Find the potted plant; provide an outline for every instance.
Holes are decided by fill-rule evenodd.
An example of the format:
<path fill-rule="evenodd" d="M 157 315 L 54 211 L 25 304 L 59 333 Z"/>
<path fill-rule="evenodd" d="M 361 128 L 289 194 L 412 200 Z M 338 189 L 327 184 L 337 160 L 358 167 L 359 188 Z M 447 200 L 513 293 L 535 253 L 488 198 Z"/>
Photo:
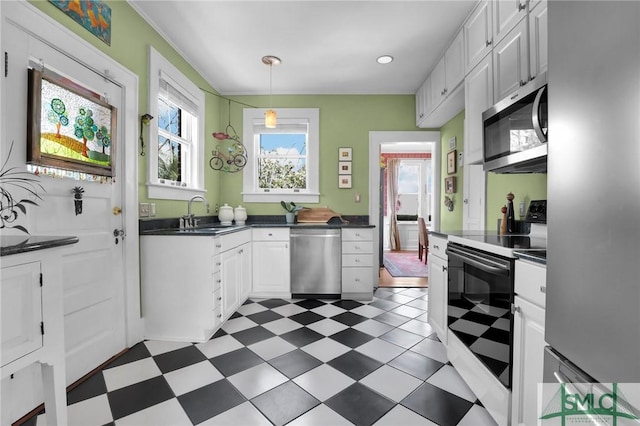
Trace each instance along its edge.
<path fill-rule="evenodd" d="M 286 223 L 294 223 L 295 221 L 295 213 L 303 208 L 298 206 L 293 202 L 286 203 L 285 201 L 281 201 L 281 206 L 287 211 L 286 215 L 285 213 Z"/>

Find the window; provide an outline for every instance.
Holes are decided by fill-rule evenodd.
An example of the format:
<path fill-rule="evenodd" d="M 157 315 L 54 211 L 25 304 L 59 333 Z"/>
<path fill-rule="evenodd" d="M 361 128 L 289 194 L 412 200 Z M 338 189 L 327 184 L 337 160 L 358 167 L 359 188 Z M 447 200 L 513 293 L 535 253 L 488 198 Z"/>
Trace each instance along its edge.
<path fill-rule="evenodd" d="M 318 137 L 319 117 L 319 109 L 278 109 L 278 123 L 276 129 L 269 129 L 264 126 L 264 109 L 244 109 L 243 126 L 244 143 L 249 154 L 247 164 L 243 171 L 243 201 L 248 202 L 276 202 L 284 199 L 298 202 L 319 203 L 318 155 L 319 149 Z"/>
<path fill-rule="evenodd" d="M 186 200 L 195 195 L 202 195 L 204 191 L 203 149 L 204 141 L 204 95 L 200 89 L 155 50 L 150 47 L 149 112 L 155 119 L 149 123 L 149 140 L 147 154 L 149 158 L 148 169 L 148 180 L 149 198 Z"/>

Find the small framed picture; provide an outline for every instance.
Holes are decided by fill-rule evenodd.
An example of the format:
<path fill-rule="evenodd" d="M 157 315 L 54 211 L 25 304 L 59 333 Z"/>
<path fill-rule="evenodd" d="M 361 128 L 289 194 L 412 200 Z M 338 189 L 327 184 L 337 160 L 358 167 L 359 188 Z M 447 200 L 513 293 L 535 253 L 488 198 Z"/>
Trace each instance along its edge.
<path fill-rule="evenodd" d="M 456 137 L 454 136 L 449 139 L 449 150 L 452 150 L 456 149 Z"/>
<path fill-rule="evenodd" d="M 339 148 L 339 161 L 351 161 L 352 159 L 352 148 L 350 147 L 342 147 L 344 148 Z"/>
<path fill-rule="evenodd" d="M 458 151 L 454 150 L 447 154 L 447 174 L 452 174 L 456 173 L 457 167 L 457 152 Z"/>
<path fill-rule="evenodd" d="M 351 168 L 352 162 L 350 161 L 339 161 L 339 175 L 351 175 L 352 173 Z"/>
<path fill-rule="evenodd" d="M 456 176 L 445 177 L 445 193 L 450 194 L 456 193 Z"/>
<path fill-rule="evenodd" d="M 352 186 L 352 176 L 350 175 L 339 175 L 338 180 L 339 178 L 339 183 L 338 187 L 341 188 L 351 188 Z"/>

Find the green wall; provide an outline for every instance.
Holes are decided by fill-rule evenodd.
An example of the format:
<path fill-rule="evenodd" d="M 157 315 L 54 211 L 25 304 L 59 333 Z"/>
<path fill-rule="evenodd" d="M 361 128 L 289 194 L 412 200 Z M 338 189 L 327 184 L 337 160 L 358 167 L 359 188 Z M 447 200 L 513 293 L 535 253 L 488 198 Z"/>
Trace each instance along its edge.
<path fill-rule="evenodd" d="M 516 214 L 516 219 L 520 220 L 518 213 L 518 208 L 521 201 L 525 201 L 525 212 L 528 207 L 530 200 L 546 199 L 547 193 L 547 174 L 535 173 L 537 174 L 497 174 L 489 172 L 487 176 L 486 213 L 486 230 L 491 231 L 498 229 L 497 219 L 502 218 L 501 207 L 507 204 L 506 195 L 511 191 L 514 195 L 514 206 Z"/>
<path fill-rule="evenodd" d="M 497 174 L 489 172 L 486 178 L 486 231 L 497 231 L 497 219 L 502 217 L 501 207 L 507 204 L 506 195 L 511 191 L 514 195 L 514 206 L 516 210 L 516 218 L 520 219 L 517 214 L 520 201 L 525 201 L 525 210 L 531 200 L 546 199 L 547 191 L 547 174 Z M 453 176 L 457 176 L 457 190 L 455 194 L 449 195 L 454 201 L 454 210 L 450 213 L 444 205 L 444 188 L 444 179 L 447 175 L 447 169 L 446 156 L 449 150 L 448 140 L 455 135 L 457 139 L 457 145 L 458 153 L 464 145 L 464 121 L 465 115 L 463 111 L 444 125 L 441 129 L 441 150 L 442 154 L 441 163 L 442 176 L 440 181 L 441 189 L 440 209 L 441 215 L 441 223 L 440 230 L 445 231 L 463 230 L 463 216 L 462 203 L 464 168 L 457 168 L 457 173 Z"/>
<path fill-rule="evenodd" d="M 369 131 L 410 131 L 417 130 L 415 124 L 415 99 L 413 95 L 297 95 L 293 96 L 273 96 L 273 108 L 319 108 L 320 116 L 320 204 L 302 204 L 313 207 L 326 206 L 339 213 L 351 215 L 368 215 L 369 191 L 368 169 L 369 165 Z M 242 173 L 228 174 L 221 172 L 221 202 L 234 206 L 242 204 L 250 215 L 265 214 L 285 214 L 279 203 L 244 203 L 241 196 L 242 186 Z M 353 147 L 352 189 L 338 189 L 338 147 Z M 258 107 L 267 107 L 269 103 L 269 96 L 239 96 L 232 99 Z M 238 106 L 233 106 L 232 123 L 240 135 L 242 131 L 242 115 Z M 360 204 L 355 202 L 355 196 L 358 192 L 361 196 Z M 226 117 L 226 111 L 222 114 Z"/>
<path fill-rule="evenodd" d="M 440 130 L 441 134 L 441 176 L 440 181 L 441 193 L 439 205 L 440 211 L 440 231 L 454 231 L 462 229 L 462 203 L 464 168 L 460 167 L 456 167 L 456 173 L 451 175 L 447 175 L 447 155 L 449 151 L 449 141 L 451 137 L 456 137 L 456 145 L 458 153 L 464 148 L 464 123 L 465 111 L 463 111 L 444 125 Z M 456 176 L 456 192 L 452 194 L 445 194 L 444 179 L 449 176 Z M 454 203 L 454 208 L 452 212 L 444 205 L 445 195 L 452 199 Z"/>
<path fill-rule="evenodd" d="M 110 46 L 95 37 L 49 2 L 29 0 L 31 4 L 56 20 L 86 41 L 127 68 L 138 76 L 139 90 L 139 116 L 148 111 L 148 46 L 151 45 L 198 86 L 205 90 L 205 132 L 206 140 L 205 151 L 209 156 L 214 145 L 211 133 L 220 129 L 220 112 L 221 102 L 220 98 L 207 92 L 216 92 L 171 46 L 124 1 L 107 1 L 112 10 L 112 34 Z M 149 200 L 147 196 L 146 178 L 148 156 L 139 156 L 139 202 L 151 201 L 156 202 L 157 217 L 174 217 L 186 214 L 186 203 L 182 201 Z M 205 171 L 205 180 L 206 196 L 212 204 L 218 203 L 220 183 L 220 175 L 206 166 Z M 223 102 L 226 122 L 227 103 Z M 126 143 L 138 143 L 137 139 Z"/>

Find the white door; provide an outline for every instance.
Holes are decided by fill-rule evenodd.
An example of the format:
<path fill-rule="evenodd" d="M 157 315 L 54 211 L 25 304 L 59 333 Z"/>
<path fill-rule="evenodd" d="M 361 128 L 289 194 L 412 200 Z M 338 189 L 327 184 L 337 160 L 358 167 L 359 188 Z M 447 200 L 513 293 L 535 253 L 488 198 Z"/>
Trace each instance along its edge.
<path fill-rule="evenodd" d="M 63 259 L 64 313 L 67 383 L 73 382 L 126 347 L 125 310 L 125 287 L 122 238 L 117 243 L 113 235 L 114 229 L 123 229 L 123 215 L 114 213 L 114 208 L 122 207 L 123 162 L 124 140 L 123 124 L 114 130 L 113 145 L 119 155 L 115 160 L 115 179 L 110 184 L 69 178 L 57 178 L 41 175 L 40 182 L 46 190 L 38 207 L 30 209 L 27 216 L 27 226 L 32 235 L 75 235 L 79 237 L 79 243 L 69 248 L 68 254 Z M 44 63 L 45 70 L 51 70 L 94 92 L 102 95 L 118 109 L 117 122 L 124 123 L 122 100 L 123 89 L 57 50 L 13 25 L 3 25 L 3 50 L 8 52 L 9 64 L 7 76 L 3 82 L 3 121 L 8 139 L 23 142 L 14 146 L 14 153 L 24 165 L 26 132 L 26 117 L 27 69 L 34 66 L 38 68 Z M 76 185 L 84 188 L 83 209 L 80 215 L 75 214 L 72 190 Z"/>
<path fill-rule="evenodd" d="M 468 230 L 485 230 L 485 173 L 481 164 L 479 165 L 466 165 L 464 170 L 463 201 L 463 229 Z"/>

